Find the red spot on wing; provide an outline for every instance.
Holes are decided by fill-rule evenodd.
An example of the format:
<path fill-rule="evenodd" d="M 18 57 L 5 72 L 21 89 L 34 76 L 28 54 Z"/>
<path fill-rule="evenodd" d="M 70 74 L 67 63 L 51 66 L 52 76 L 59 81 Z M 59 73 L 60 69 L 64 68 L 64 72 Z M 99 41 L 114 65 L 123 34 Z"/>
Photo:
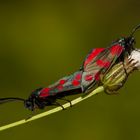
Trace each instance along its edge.
<path fill-rule="evenodd" d="M 105 67 L 108 68 L 111 64 L 112 63 L 108 61 L 106 62 L 105 63 Z"/>
<path fill-rule="evenodd" d="M 86 75 L 85 78 L 86 81 L 90 81 L 93 80 L 93 76 L 91 75 Z"/>
<path fill-rule="evenodd" d="M 59 84 L 63 85 L 64 83 L 65 85 L 66 80 L 63 79 L 59 81 Z"/>
<path fill-rule="evenodd" d="M 49 96 L 49 94 L 50 88 L 44 88 L 43 90 L 42 88 L 40 95 L 39 93 L 39 97 L 43 98 Z"/>
<path fill-rule="evenodd" d="M 61 86 L 60 84 L 57 88 L 58 90 L 62 90 L 63 88 L 62 84 Z"/>
<path fill-rule="evenodd" d="M 99 81 L 100 79 L 100 72 L 98 72 L 94 75 L 96 76 L 94 77 L 96 81 Z"/>
<path fill-rule="evenodd" d="M 112 46 L 110 49 L 112 55 L 120 55 L 123 49 L 123 46 L 119 45 L 119 44 Z"/>
<path fill-rule="evenodd" d="M 79 72 L 75 77 L 76 80 L 81 80 L 82 76 Z"/>
<path fill-rule="evenodd" d="M 84 67 L 89 63 L 101 52 L 106 48 L 96 48 L 98 49 L 94 49 L 91 53 L 90 55 L 89 53 L 89 55 L 85 61 L 84 66 Z"/>
<path fill-rule="evenodd" d="M 96 61 L 96 62 L 98 66 L 108 68 L 109 67 L 111 63 L 108 61 L 104 61 L 100 59 Z"/>
<path fill-rule="evenodd" d="M 80 83 L 78 80 L 73 80 L 72 83 L 73 86 L 77 86 L 81 84 Z"/>
<path fill-rule="evenodd" d="M 72 82 L 73 87 L 74 86 L 76 86 L 80 85 L 81 77 L 82 79 L 82 74 L 80 73 L 78 73 L 74 78 Z"/>

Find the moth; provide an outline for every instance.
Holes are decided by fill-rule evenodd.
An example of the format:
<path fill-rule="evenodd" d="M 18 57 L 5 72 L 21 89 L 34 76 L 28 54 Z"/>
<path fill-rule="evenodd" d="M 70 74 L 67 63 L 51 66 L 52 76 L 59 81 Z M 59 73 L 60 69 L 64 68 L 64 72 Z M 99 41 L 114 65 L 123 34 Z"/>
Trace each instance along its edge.
<path fill-rule="evenodd" d="M 134 37 L 134 33 L 140 28 L 140 24 L 139 24 L 132 30 L 131 34 L 127 37 L 121 37 L 113 42 L 109 47 L 105 48 L 99 48 L 91 49 L 93 50 L 89 53 L 84 61 L 82 66 L 79 70 L 72 74 L 68 76 L 62 78 L 53 84 L 47 87 L 41 88 L 39 88 L 33 91 L 28 98 L 29 99 L 15 98 L 12 97 L 8 98 L 0 98 L 0 103 L 3 103 L 13 101 L 23 101 L 26 108 L 32 111 L 34 111 L 36 108 L 43 109 L 47 106 L 51 106 L 54 105 L 63 107 L 58 101 L 58 99 L 63 100 L 72 103 L 64 97 L 68 96 L 82 93 L 87 94 L 92 91 L 102 82 L 101 79 L 102 75 L 106 75 L 113 66 L 121 62 L 124 66 L 123 68 L 127 76 L 128 73 L 124 64 L 125 57 L 129 57 L 129 56 L 133 50 L 135 50 L 134 46 L 136 42 Z"/>

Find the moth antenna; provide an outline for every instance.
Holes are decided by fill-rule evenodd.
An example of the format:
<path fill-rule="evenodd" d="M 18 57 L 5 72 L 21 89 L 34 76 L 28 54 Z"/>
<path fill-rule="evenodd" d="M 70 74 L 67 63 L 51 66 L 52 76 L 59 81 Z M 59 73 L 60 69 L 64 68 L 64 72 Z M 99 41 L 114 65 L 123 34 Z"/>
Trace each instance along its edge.
<path fill-rule="evenodd" d="M 131 38 L 137 30 L 140 29 L 140 24 L 139 24 L 135 27 L 134 27 L 130 35 Z"/>
<path fill-rule="evenodd" d="M 19 98 L 10 97 L 8 98 L 0 98 L 0 104 L 2 104 L 14 101 L 20 101 L 25 102 L 25 99 Z"/>

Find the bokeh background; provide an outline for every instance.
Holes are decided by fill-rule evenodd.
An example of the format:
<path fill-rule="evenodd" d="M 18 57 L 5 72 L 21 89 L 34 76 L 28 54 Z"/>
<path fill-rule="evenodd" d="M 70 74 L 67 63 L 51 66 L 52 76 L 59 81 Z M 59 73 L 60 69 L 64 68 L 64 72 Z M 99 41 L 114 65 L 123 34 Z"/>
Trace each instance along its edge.
<path fill-rule="evenodd" d="M 29 0 L 27 1 L 0 1 L 0 97 L 18 97 L 27 98 L 32 90 L 41 87 L 45 87 L 62 77 L 70 74 L 79 69 L 86 55 L 92 48 L 101 47 L 107 47 L 112 41 L 120 36 L 128 36 L 134 26 L 140 23 L 140 1 L 136 0 L 119 0 L 115 1 L 109 0 L 105 1 L 97 0 L 82 0 L 60 1 L 35 1 Z M 139 84 L 140 80 L 140 72 L 136 72 L 128 78 L 129 79 L 123 88 L 119 91 L 121 95 L 113 96 L 109 96 L 103 93 L 97 95 L 71 108 L 41 119 L 34 121 L 30 123 L 9 129 L 0 133 L 0 139 L 10 140 L 14 140 L 18 139 L 23 140 L 42 140 L 40 139 L 53 140 L 107 140 L 136 140 L 140 139 L 140 88 Z M 0 106 L 0 125 L 2 125 L 19 120 L 28 116 L 29 116 L 30 112 L 24 108 L 22 103 L 17 102 L 3 105 Z M 140 32 L 136 32 L 136 39 L 137 42 L 136 47 L 140 47 Z"/>

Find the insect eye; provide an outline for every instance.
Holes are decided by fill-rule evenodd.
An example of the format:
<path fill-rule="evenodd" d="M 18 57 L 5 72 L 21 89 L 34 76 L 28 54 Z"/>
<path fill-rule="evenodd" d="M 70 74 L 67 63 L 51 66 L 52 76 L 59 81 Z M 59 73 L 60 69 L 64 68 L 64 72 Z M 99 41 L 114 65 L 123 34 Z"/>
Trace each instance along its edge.
<path fill-rule="evenodd" d="M 124 43 L 124 39 L 121 39 L 117 42 L 121 45 L 125 44 Z"/>
<path fill-rule="evenodd" d="M 29 101 L 31 100 L 26 100 L 24 104 L 26 109 L 27 107 L 29 110 L 33 110 L 34 106 L 33 108 L 33 102 Z"/>
<path fill-rule="evenodd" d="M 135 44 L 135 39 L 133 38 L 132 37 L 129 43 L 133 45 Z"/>
<path fill-rule="evenodd" d="M 119 40 L 119 43 L 122 43 L 122 40 Z"/>

